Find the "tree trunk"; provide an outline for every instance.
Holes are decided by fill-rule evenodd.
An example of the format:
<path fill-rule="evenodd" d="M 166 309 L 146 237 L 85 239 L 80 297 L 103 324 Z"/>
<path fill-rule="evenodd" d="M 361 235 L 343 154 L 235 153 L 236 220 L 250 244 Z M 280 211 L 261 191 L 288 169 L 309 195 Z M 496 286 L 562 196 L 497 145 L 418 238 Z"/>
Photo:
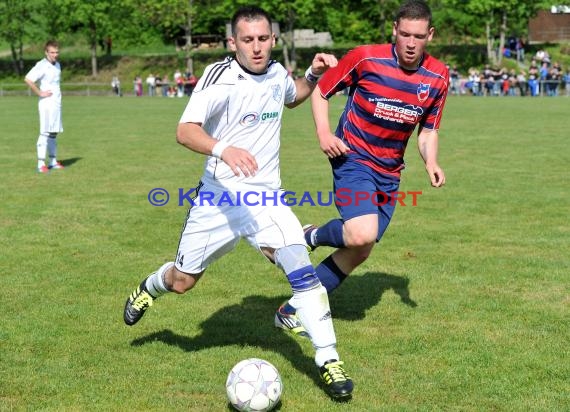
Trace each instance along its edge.
<path fill-rule="evenodd" d="M 192 40 L 192 12 L 193 0 L 188 0 L 188 6 L 189 4 L 187 19 L 187 24 L 185 28 L 186 40 L 186 68 L 188 72 L 193 74 L 193 68 L 192 47 L 193 49 Z"/>
<path fill-rule="evenodd" d="M 286 42 L 284 40 L 283 43 L 282 51 L 285 67 L 286 69 L 291 71 L 291 74 L 293 71 L 290 60 L 289 55 L 288 47 Z M 283 36 L 281 39 L 283 40 Z"/>
<path fill-rule="evenodd" d="M 93 41 L 91 45 L 91 61 L 92 73 L 92 77 L 95 78 L 98 76 L 97 57 L 97 42 Z"/>
<path fill-rule="evenodd" d="M 289 3 L 288 14 L 288 25 L 287 30 L 290 35 L 290 49 L 289 58 L 290 56 L 289 65 L 290 65 L 289 69 L 294 73 L 297 68 L 297 62 L 295 46 L 294 29 L 296 18 L 296 14 Z"/>
<path fill-rule="evenodd" d="M 487 60 L 494 65 L 496 65 L 497 60 L 496 58 L 496 54 L 493 47 L 494 42 L 494 38 L 491 34 L 491 27 L 492 17 L 491 20 L 487 20 L 486 23 L 486 27 L 487 49 Z"/>
<path fill-rule="evenodd" d="M 503 10 L 502 15 L 502 17 L 500 29 L 500 39 L 498 55 L 498 64 L 500 65 L 502 61 L 503 55 L 503 50 L 505 46 L 505 41 L 507 29 L 507 14 L 505 10 Z"/>
<path fill-rule="evenodd" d="M 14 68 L 14 72 L 19 78 L 24 72 L 24 60 L 22 56 L 22 52 L 23 46 L 21 41 L 16 48 L 15 44 L 10 44 L 10 50 L 12 53 L 12 64 Z"/>
<path fill-rule="evenodd" d="M 378 0 L 379 9 L 380 13 L 379 14 L 379 18 L 380 38 L 381 42 L 392 43 L 392 32 L 387 33 L 385 30 L 387 21 L 386 12 L 386 7 L 385 0 Z"/>
<path fill-rule="evenodd" d="M 24 68 L 23 49 L 23 43 L 24 42 L 20 41 L 18 47 L 18 60 L 19 74 L 23 74 L 24 72 Z"/>

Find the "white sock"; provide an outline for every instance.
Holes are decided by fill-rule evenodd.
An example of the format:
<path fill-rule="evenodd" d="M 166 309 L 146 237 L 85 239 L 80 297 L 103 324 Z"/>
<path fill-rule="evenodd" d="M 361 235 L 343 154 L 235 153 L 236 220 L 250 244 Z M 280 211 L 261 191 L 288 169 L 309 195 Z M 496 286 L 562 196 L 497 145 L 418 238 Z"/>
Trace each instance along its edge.
<path fill-rule="evenodd" d="M 46 134 L 40 134 L 37 141 L 37 150 L 38 168 L 45 165 L 45 158 L 47 146 L 48 135 Z"/>
<path fill-rule="evenodd" d="M 312 343 L 316 351 L 315 357 L 315 361 L 318 367 L 322 366 L 325 362 L 332 359 L 339 360 L 339 356 L 336 347 L 336 338 L 326 289 L 322 285 L 317 288 L 300 292 L 295 292 L 289 302 L 297 311 L 297 315 L 311 337 Z"/>
<path fill-rule="evenodd" d="M 164 279 L 165 272 L 174 265 L 174 262 L 168 262 L 163 265 L 155 272 L 146 278 L 145 286 L 149 293 L 155 298 L 156 298 L 170 291 L 165 284 Z"/>
<path fill-rule="evenodd" d="M 52 132 L 47 140 L 47 150 L 49 155 L 50 161 L 50 166 L 53 166 L 57 164 L 57 159 L 56 161 L 57 153 L 57 143 L 56 138 L 57 134 L 53 133 Z"/>

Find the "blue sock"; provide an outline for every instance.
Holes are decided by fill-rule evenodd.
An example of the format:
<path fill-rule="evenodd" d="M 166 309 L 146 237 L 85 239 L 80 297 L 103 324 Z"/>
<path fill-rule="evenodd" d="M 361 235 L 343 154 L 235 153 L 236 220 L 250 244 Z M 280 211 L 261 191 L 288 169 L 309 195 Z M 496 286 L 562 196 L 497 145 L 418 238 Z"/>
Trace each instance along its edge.
<path fill-rule="evenodd" d="M 340 219 L 335 219 L 330 221 L 324 225 L 319 227 L 315 236 L 315 246 L 329 246 L 339 248 L 344 248 L 345 246 L 343 238 L 343 221 Z"/>
<path fill-rule="evenodd" d="M 282 311 L 287 314 L 294 314 L 296 313 L 296 309 L 288 302 L 286 302 L 286 303 L 282 305 Z"/>
<path fill-rule="evenodd" d="M 337 288 L 347 277 L 347 275 L 343 273 L 333 260 L 332 255 L 330 255 L 320 263 L 316 268 L 316 272 L 317 276 L 329 294 Z"/>

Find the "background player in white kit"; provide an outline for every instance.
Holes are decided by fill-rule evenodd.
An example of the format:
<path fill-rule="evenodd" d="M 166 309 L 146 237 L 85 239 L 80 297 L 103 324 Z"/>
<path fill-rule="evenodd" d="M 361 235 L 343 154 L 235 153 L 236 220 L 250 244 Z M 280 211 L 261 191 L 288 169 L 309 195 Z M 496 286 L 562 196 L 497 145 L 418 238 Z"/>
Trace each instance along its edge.
<path fill-rule="evenodd" d="M 293 291 L 292 303 L 316 350 L 315 361 L 328 392 L 333 398 L 345 398 L 351 395 L 353 388 L 352 379 L 345 373 L 336 348 L 336 340 L 326 291 L 316 276 L 310 260 L 301 225 L 285 202 L 273 201 L 280 190 L 279 155 L 281 121 L 284 106 L 294 107 L 310 96 L 320 75 L 328 68 L 338 63 L 333 55 L 317 53 L 304 77 L 294 81 L 282 65 L 270 59 L 271 50 L 276 43 L 271 28 L 271 19 L 265 11 L 255 6 L 238 9 L 232 20 L 232 36 L 228 42 L 235 56 L 208 66 L 196 87 L 178 125 L 176 141 L 193 151 L 207 155 L 205 171 L 196 190 L 214 194 L 213 205 L 197 203 L 190 208 L 179 244 L 175 262 L 168 262 L 144 280 L 126 300 L 123 320 L 129 325 L 135 324 L 158 297 L 168 292 L 184 293 L 193 287 L 211 263 L 233 249 L 242 237 L 284 271 Z M 249 192 L 257 194 L 254 202 L 237 201 L 239 193 Z"/>
<path fill-rule="evenodd" d="M 38 160 L 37 167 L 38 172 L 47 174 L 50 169 L 63 169 L 63 165 L 57 161 L 57 134 L 63 132 L 61 112 L 61 92 L 60 88 L 61 72 L 60 62 L 58 62 L 59 52 L 59 43 L 53 40 L 49 40 L 45 45 L 45 58 L 37 62 L 35 66 L 26 74 L 25 81 L 34 93 L 39 96 L 39 104 L 40 132 L 37 143 L 37 156 Z M 49 155 L 50 160 L 47 166 L 45 162 L 46 148 Z M 35 84 L 39 81 L 39 87 Z"/>

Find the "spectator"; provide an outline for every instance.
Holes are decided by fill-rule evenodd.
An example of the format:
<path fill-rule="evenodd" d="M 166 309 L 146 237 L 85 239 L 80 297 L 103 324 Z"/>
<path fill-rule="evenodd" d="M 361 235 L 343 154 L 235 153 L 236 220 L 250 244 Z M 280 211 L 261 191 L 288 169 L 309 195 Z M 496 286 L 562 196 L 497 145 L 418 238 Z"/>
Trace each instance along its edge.
<path fill-rule="evenodd" d="M 500 75 L 500 79 L 501 95 L 503 96 L 508 96 L 510 93 L 510 85 L 509 76 L 506 70 L 502 68 L 499 74 Z"/>
<path fill-rule="evenodd" d="M 468 82 L 466 86 L 469 88 L 474 96 L 478 96 L 482 95 L 481 84 L 481 78 L 480 74 L 478 70 L 474 68 L 471 68 L 469 72 Z"/>
<path fill-rule="evenodd" d="M 517 76 L 517 83 L 519 88 L 520 96 L 526 96 L 527 94 L 528 87 L 526 73 L 524 70 L 521 70 Z"/>
<path fill-rule="evenodd" d="M 456 64 L 450 70 L 450 90 L 451 94 L 455 95 L 459 95 L 460 77 Z"/>
<path fill-rule="evenodd" d="M 486 64 L 484 69 L 482 75 L 483 73 L 484 82 L 485 96 L 489 96 L 493 95 L 495 87 L 495 78 L 494 76 L 495 74 L 488 64 Z"/>
<path fill-rule="evenodd" d="M 183 97 L 184 95 L 184 79 L 182 74 L 180 70 L 178 69 L 177 69 L 174 74 L 174 81 L 176 85 L 177 89 L 177 96 L 179 97 Z"/>
<path fill-rule="evenodd" d="M 514 51 L 516 50 L 517 38 L 513 36 L 510 36 L 508 39 L 508 47 L 510 51 Z"/>
<path fill-rule="evenodd" d="M 567 69 L 563 79 L 565 86 L 566 93 L 566 97 L 570 97 L 570 69 Z"/>
<path fill-rule="evenodd" d="M 508 91 L 508 95 L 511 96 L 516 96 L 517 80 L 516 71 L 513 69 L 511 69 L 508 76 L 509 87 Z"/>
<path fill-rule="evenodd" d="M 162 77 L 160 74 L 156 74 L 158 75 L 155 75 L 155 95 L 161 96 L 162 94 L 161 90 L 162 88 Z"/>
<path fill-rule="evenodd" d="M 112 79 L 111 85 L 112 87 L 113 93 L 117 96 L 122 97 L 122 93 L 121 88 L 120 81 L 117 75 L 114 75 Z"/>
<path fill-rule="evenodd" d="M 525 54 L 525 42 L 523 38 L 519 37 L 516 42 L 516 51 L 517 61 L 520 62 L 524 62 Z"/>
<path fill-rule="evenodd" d="M 162 77 L 161 88 L 162 96 L 165 97 L 169 96 L 168 95 L 168 91 L 170 86 L 169 81 L 168 75 L 164 75 L 163 79 Z"/>
<path fill-rule="evenodd" d="M 549 77 L 547 83 L 547 95 L 553 97 L 558 95 L 558 87 L 561 80 L 561 73 L 555 63 L 549 72 Z"/>
<path fill-rule="evenodd" d="M 138 75 L 136 75 L 134 81 L 133 80 L 134 87 L 134 91 L 135 95 L 139 97 L 143 95 L 143 89 L 142 78 Z"/>
<path fill-rule="evenodd" d="M 154 75 L 151 72 L 146 79 L 146 83 L 148 87 L 148 95 L 151 97 L 155 96 L 156 83 L 156 79 Z"/>
<path fill-rule="evenodd" d="M 530 96 L 534 97 L 539 96 L 539 70 L 537 66 L 535 61 L 533 60 L 529 69 L 528 76 L 528 84 L 529 88 Z"/>
<path fill-rule="evenodd" d="M 536 52 L 536 53 L 533 59 L 534 60 L 535 60 L 538 62 L 542 62 L 546 55 L 546 53 L 544 50 L 540 49 Z"/>

